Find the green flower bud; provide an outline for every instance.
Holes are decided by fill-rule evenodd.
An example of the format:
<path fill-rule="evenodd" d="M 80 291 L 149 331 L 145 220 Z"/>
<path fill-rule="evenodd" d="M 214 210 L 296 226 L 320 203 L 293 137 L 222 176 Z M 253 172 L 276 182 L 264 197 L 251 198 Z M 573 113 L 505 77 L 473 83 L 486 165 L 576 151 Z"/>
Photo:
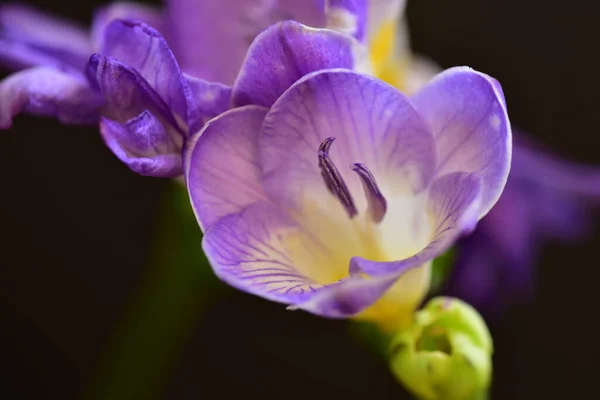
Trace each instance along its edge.
<path fill-rule="evenodd" d="M 401 382 L 420 399 L 431 400 L 475 400 L 489 388 L 492 367 L 491 358 L 493 347 L 491 336 L 481 316 L 469 305 L 457 299 L 445 297 L 439 297 L 432 300 L 422 309 L 416 313 L 414 323 L 406 329 L 396 334 L 391 343 L 390 352 L 390 366 L 397 379 Z"/>

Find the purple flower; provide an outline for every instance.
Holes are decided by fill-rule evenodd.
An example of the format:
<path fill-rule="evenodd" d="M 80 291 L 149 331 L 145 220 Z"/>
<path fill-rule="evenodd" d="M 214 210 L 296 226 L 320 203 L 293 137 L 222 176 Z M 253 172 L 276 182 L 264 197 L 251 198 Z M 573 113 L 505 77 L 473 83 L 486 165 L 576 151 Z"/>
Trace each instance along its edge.
<path fill-rule="evenodd" d="M 448 249 L 460 235 L 473 229 L 477 221 L 491 209 L 503 190 L 508 174 L 511 155 L 511 133 L 502 92 L 496 80 L 467 68 L 456 68 L 445 71 L 410 99 L 382 81 L 344 69 L 322 70 L 308 75 L 293 84 L 270 108 L 254 105 L 233 109 L 208 122 L 189 142 L 185 156 L 185 175 L 195 214 L 205 233 L 203 247 L 216 274 L 224 281 L 241 290 L 328 318 L 355 317 L 373 320 L 388 327 L 407 322 L 429 288 L 430 261 Z"/>
<path fill-rule="evenodd" d="M 328 29 L 314 29 L 291 20 L 269 25 L 274 21 L 292 17 L 323 27 L 329 13 L 337 16 L 338 27 L 359 36 L 365 35 L 366 4 L 364 0 L 331 0 L 326 11 L 324 1 L 302 1 L 270 2 L 211 0 L 198 2 L 174 0 L 168 4 L 167 20 L 150 8 L 118 3 L 97 12 L 90 37 L 81 29 L 71 29 L 66 36 L 44 38 L 48 30 L 56 31 L 62 23 L 26 8 L 11 5 L 0 9 L 2 20 L 0 39 L 10 45 L 0 59 L 21 66 L 42 65 L 13 75 L 0 84 L 0 127 L 10 127 L 13 116 L 23 110 L 56 117 L 66 123 L 100 123 L 100 129 L 107 146 L 133 170 L 143 175 L 173 177 L 181 174 L 181 152 L 187 138 L 211 118 L 230 108 L 248 104 L 269 106 L 292 84 L 304 75 L 323 68 L 363 69 L 368 57 L 365 49 L 351 36 Z M 174 44 L 185 71 L 197 73 L 202 80 L 183 73 L 178 60 L 161 34 L 138 18 L 154 23 L 167 33 Z M 15 28 L 10 23 L 17 15 L 25 23 Z M 237 77 L 231 87 L 220 82 L 230 83 L 232 77 Z"/>
<path fill-rule="evenodd" d="M 576 242 L 581 240 L 589 234 L 592 223 L 589 213 L 590 206 L 600 200 L 600 173 L 598 169 L 564 161 L 521 136 L 516 134 L 511 172 L 505 189 L 497 204 L 480 223 L 472 235 L 458 242 L 456 263 L 443 290 L 446 293 L 460 297 L 477 306 L 490 315 L 497 315 L 517 299 L 522 300 L 530 296 L 535 279 L 535 266 L 543 245 L 552 240 Z"/>
<path fill-rule="evenodd" d="M 14 116 L 23 111 L 45 116 L 55 116 L 62 122 L 72 124 L 94 124 L 98 122 L 103 102 L 102 97 L 90 87 L 84 75 L 85 68 L 92 53 L 101 50 L 104 30 L 110 21 L 117 18 L 129 18 L 144 19 L 154 23 L 160 20 L 159 14 L 149 7 L 127 3 L 118 3 L 99 9 L 95 16 L 91 33 L 74 23 L 50 16 L 23 5 L 9 4 L 0 6 L 0 65 L 13 69 L 29 69 L 11 76 L 0 83 L 0 128 L 5 129 L 10 127 Z"/>

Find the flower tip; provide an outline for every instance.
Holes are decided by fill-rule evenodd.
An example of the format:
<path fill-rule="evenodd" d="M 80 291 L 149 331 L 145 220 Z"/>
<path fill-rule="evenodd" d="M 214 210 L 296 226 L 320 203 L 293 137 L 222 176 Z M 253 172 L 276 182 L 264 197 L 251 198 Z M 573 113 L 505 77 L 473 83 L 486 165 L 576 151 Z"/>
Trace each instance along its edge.
<path fill-rule="evenodd" d="M 336 139 L 335 137 L 329 137 L 322 141 L 322 142 L 319 147 L 319 154 L 321 153 L 325 153 L 323 154 L 328 155 L 331 146 Z"/>

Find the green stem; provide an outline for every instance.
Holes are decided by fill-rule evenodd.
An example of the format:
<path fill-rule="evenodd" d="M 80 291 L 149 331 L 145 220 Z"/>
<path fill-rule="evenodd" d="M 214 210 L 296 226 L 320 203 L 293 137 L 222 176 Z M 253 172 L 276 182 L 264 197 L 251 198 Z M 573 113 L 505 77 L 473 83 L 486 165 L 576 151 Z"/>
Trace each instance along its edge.
<path fill-rule="evenodd" d="M 101 363 L 99 372 L 85 398 L 89 399 L 132 400 L 148 400 L 160 398 L 174 362 L 191 335 L 194 325 L 200 318 L 207 305 L 223 292 L 225 286 L 215 278 L 201 249 L 202 234 L 195 220 L 184 189 L 180 184 L 173 182 L 167 192 L 162 205 L 152 266 L 140 290 L 135 295 L 124 319 L 124 326 L 117 334 L 106 359 Z"/>

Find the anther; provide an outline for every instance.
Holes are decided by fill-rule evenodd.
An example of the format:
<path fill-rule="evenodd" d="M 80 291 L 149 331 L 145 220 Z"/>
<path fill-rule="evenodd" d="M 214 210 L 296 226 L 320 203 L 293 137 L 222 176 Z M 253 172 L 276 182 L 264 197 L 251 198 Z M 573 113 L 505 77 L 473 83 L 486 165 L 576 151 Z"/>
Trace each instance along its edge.
<path fill-rule="evenodd" d="M 374 222 L 378 223 L 382 221 L 387 210 L 387 202 L 380 190 L 373 175 L 365 165 L 360 163 L 355 163 L 351 165 L 352 170 L 357 173 L 361 180 L 367 201 L 370 214 Z"/>
<path fill-rule="evenodd" d="M 329 156 L 329 151 L 332 144 L 336 139 L 333 137 L 329 137 L 323 141 L 319 147 L 318 156 L 319 167 L 324 181 L 328 189 L 340 202 L 344 207 L 351 219 L 358 214 L 357 210 L 349 190 L 337 168 Z"/>

